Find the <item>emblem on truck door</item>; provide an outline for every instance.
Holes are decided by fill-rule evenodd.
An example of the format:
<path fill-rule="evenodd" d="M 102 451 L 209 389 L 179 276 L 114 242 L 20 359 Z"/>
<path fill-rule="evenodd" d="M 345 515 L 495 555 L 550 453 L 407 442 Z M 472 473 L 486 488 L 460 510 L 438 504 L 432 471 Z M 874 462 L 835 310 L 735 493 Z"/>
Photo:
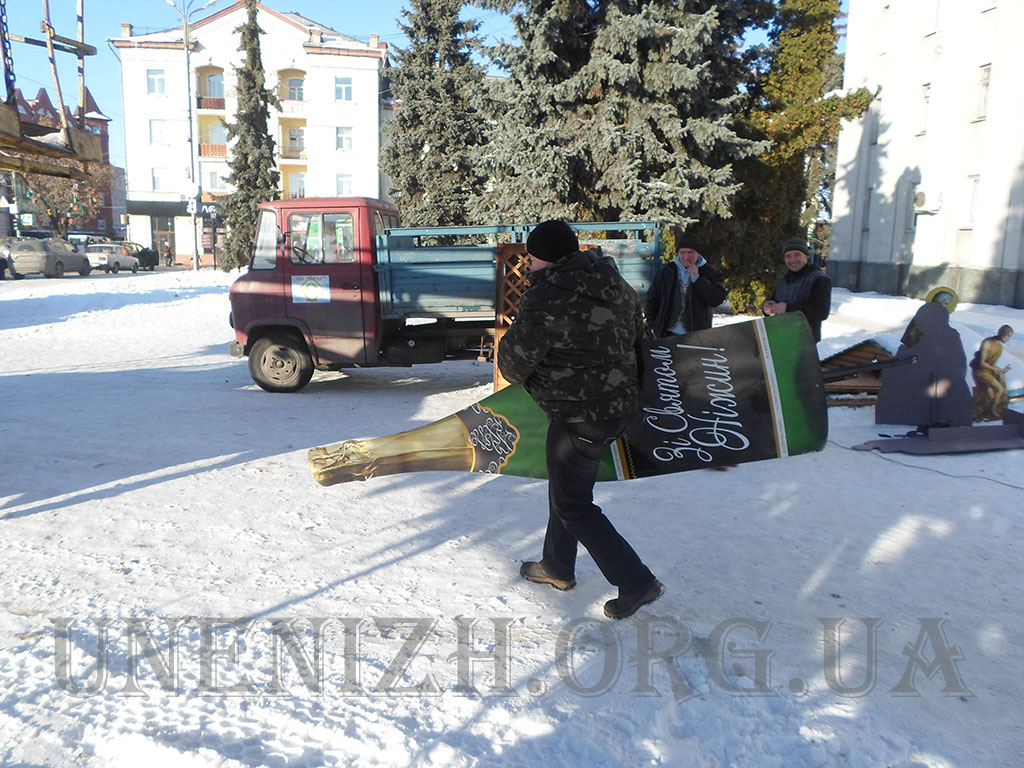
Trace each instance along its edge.
<path fill-rule="evenodd" d="M 293 303 L 330 303 L 330 281 L 328 275 L 305 275 L 303 276 L 291 276 L 291 295 Z"/>

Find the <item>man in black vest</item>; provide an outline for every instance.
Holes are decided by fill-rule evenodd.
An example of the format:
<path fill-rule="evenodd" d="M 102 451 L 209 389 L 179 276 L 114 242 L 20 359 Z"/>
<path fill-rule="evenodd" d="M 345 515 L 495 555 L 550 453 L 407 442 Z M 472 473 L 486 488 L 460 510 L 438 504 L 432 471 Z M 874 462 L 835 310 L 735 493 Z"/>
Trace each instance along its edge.
<path fill-rule="evenodd" d="M 771 299 L 763 304 L 764 315 L 775 315 L 799 311 L 805 315 L 811 327 L 816 342 L 821 340 L 821 323 L 830 315 L 832 286 L 828 277 L 817 267 L 810 262 L 810 250 L 806 242 L 797 237 L 786 242 L 781 250 L 788 270 L 776 288 Z"/>

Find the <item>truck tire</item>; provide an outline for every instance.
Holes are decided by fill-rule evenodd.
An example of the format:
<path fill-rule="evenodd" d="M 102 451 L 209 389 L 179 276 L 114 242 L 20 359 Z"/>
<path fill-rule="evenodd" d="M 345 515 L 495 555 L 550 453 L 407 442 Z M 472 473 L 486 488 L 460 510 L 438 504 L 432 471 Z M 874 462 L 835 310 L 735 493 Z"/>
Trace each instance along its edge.
<path fill-rule="evenodd" d="M 252 345 L 248 361 L 250 373 L 254 381 L 264 390 L 270 392 L 294 392 L 303 388 L 309 381 L 313 373 L 313 363 L 303 341 L 292 336 L 284 335 L 271 335 L 259 339 Z"/>

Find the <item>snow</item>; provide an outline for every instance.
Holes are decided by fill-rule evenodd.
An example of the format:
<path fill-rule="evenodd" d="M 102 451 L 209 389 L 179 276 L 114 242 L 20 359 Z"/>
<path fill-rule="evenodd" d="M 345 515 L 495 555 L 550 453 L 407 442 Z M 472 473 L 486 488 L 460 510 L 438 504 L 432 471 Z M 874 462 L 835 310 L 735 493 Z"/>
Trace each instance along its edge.
<path fill-rule="evenodd" d="M 319 374 L 301 394 L 271 396 L 252 384 L 244 362 L 227 356 L 229 273 L 161 271 L 154 273 L 0 282 L 0 447 L 0 764 L 7 766 L 603 766 L 932 768 L 1021 765 L 1024 661 L 1019 593 L 1023 574 L 1021 451 L 919 457 L 852 450 L 854 445 L 909 428 L 874 425 L 871 408 L 830 408 L 830 439 L 823 453 L 598 487 L 597 499 L 669 590 L 663 598 L 622 623 L 604 620 L 600 605 L 613 594 L 588 557 L 581 554 L 577 589 L 566 594 L 519 579 L 519 562 L 538 557 L 546 518 L 546 484 L 531 479 L 426 472 L 321 488 L 306 469 L 305 449 L 346 438 L 393 433 L 435 420 L 490 394 L 491 366 L 472 362 Z M 894 347 L 920 301 L 838 290 L 819 350 L 823 357 L 869 337 Z M 1003 322 L 1024 331 L 1024 311 L 962 303 L 952 318 L 969 354 Z M 1024 386 L 1024 332 L 1007 344 L 1011 389 Z"/>

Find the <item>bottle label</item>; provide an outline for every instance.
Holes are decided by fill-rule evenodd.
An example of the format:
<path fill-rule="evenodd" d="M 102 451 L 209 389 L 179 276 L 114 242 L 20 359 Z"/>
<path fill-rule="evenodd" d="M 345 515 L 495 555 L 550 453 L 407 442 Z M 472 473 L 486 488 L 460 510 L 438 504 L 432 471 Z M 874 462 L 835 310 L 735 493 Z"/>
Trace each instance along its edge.
<path fill-rule="evenodd" d="M 519 431 L 503 416 L 478 403 L 460 411 L 456 414 L 463 423 L 468 433 L 474 452 L 474 459 L 472 471 L 491 474 L 500 474 L 502 468 L 516 451 L 520 436 Z"/>

